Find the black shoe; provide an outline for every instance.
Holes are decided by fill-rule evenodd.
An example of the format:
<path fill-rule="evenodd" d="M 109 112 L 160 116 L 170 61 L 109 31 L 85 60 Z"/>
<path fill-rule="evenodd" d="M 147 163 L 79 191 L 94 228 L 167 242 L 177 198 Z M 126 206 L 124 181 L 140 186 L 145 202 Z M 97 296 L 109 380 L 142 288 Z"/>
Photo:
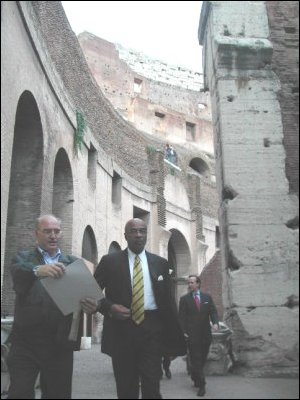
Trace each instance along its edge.
<path fill-rule="evenodd" d="M 168 379 L 171 379 L 172 375 L 170 370 L 168 368 L 166 371 L 165 369 L 165 374 Z"/>
<path fill-rule="evenodd" d="M 206 391 L 205 392 L 205 387 L 203 386 L 201 387 L 200 387 L 197 393 L 197 396 L 201 397 L 205 395 Z"/>

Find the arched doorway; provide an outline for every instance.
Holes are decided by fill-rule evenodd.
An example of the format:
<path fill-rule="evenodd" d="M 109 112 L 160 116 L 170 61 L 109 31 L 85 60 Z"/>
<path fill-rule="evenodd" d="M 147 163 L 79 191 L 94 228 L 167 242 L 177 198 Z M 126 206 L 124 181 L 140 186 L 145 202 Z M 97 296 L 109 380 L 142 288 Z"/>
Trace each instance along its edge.
<path fill-rule="evenodd" d="M 189 166 L 195 171 L 202 175 L 203 177 L 208 179 L 210 176 L 210 170 L 208 165 L 202 158 L 196 157 L 190 161 Z"/>
<path fill-rule="evenodd" d="M 84 233 L 82 243 L 82 257 L 94 264 L 95 268 L 97 266 L 98 262 L 98 257 L 97 246 L 94 232 L 92 228 L 88 225 L 85 230 Z"/>
<path fill-rule="evenodd" d="M 13 313 L 14 295 L 10 274 L 10 266 L 11 258 L 15 255 L 18 250 L 22 250 L 30 248 L 34 246 L 34 238 L 33 233 L 35 228 L 36 218 L 40 217 L 41 203 L 41 193 L 43 170 L 43 133 L 40 115 L 37 104 L 33 96 L 29 91 L 25 91 L 21 96 L 18 103 L 16 114 L 11 164 L 8 203 L 4 267 L 2 305 L 2 313 L 10 315 Z"/>
<path fill-rule="evenodd" d="M 82 242 L 82 257 L 87 260 L 93 263 L 95 269 L 98 263 L 98 257 L 97 246 L 94 232 L 92 228 L 88 225 L 85 229 Z M 94 328 L 93 327 L 93 315 L 84 315 L 84 322 L 85 326 L 84 333 L 85 336 L 92 337 Z M 95 324 L 96 326 L 96 321 Z"/>
<path fill-rule="evenodd" d="M 110 254 L 115 253 L 119 251 L 121 251 L 121 246 L 117 243 L 119 242 L 114 241 L 110 244 L 108 252 Z"/>
<path fill-rule="evenodd" d="M 176 229 L 170 229 L 171 235 L 168 244 L 168 260 L 171 267 L 173 267 L 174 273 L 172 273 L 174 282 L 175 298 L 179 299 L 179 298 L 186 290 L 186 286 L 185 277 L 190 274 L 191 263 L 191 259 L 190 250 L 187 242 L 184 236 L 181 232 Z"/>
<path fill-rule="evenodd" d="M 62 251 L 67 254 L 71 253 L 72 249 L 72 236 L 73 214 L 73 205 L 74 199 L 73 184 L 72 171 L 68 156 L 65 150 L 62 147 L 58 152 L 56 156 L 54 167 L 53 194 L 53 214 L 61 219 L 62 219 L 63 237 L 62 235 L 61 245 Z"/>

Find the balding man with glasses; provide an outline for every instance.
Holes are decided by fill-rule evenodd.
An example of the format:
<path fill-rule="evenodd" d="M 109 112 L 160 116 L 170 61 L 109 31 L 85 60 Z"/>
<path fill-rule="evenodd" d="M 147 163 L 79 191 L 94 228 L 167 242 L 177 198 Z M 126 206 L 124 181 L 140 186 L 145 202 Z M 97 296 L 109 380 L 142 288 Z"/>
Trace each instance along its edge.
<path fill-rule="evenodd" d="M 40 372 L 42 399 L 71 399 L 73 364 L 73 351 L 80 349 L 81 332 L 79 331 L 76 340 L 68 340 L 72 322 L 72 314 L 64 316 L 45 290 L 40 280 L 46 277 L 53 279 L 59 279 L 65 274 L 66 266 L 77 260 L 74 256 L 62 254 L 58 246 L 61 235 L 61 220 L 52 215 L 43 215 L 37 219 L 35 232 L 36 246 L 34 250 L 21 251 L 13 258 L 11 269 L 13 284 L 16 296 L 14 322 L 10 338 L 11 346 L 7 361 L 10 378 L 10 385 L 8 393 L 8 399 L 35 399 L 34 391 L 37 378 Z"/>

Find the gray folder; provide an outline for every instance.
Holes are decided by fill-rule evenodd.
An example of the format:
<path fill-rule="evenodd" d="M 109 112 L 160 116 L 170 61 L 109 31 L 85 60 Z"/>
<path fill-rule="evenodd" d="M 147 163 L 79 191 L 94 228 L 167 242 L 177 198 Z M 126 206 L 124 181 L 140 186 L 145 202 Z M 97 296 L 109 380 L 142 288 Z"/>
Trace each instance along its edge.
<path fill-rule="evenodd" d="M 54 279 L 49 277 L 41 279 L 42 284 L 50 296 L 64 315 L 67 315 L 78 310 L 80 307 L 80 299 L 88 297 L 94 299 L 97 301 L 104 297 L 101 289 L 93 276 L 81 258 L 74 262 L 66 266 L 65 274 L 60 279 Z"/>

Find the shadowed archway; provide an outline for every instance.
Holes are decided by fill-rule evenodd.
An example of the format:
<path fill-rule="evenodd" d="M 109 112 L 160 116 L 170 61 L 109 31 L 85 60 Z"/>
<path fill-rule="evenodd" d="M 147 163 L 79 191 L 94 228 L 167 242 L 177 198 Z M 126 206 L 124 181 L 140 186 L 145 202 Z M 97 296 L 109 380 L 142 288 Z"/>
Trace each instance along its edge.
<path fill-rule="evenodd" d="M 7 218 L 3 284 L 2 303 L 2 314 L 12 314 L 15 294 L 12 288 L 12 284 L 9 270 L 12 257 L 19 251 L 33 247 L 35 243 L 33 233 L 35 228 L 36 218 L 40 217 L 41 203 L 41 192 L 43 173 L 43 132 L 39 110 L 36 102 L 31 92 L 25 90 L 20 98 L 17 106 L 14 133 L 11 163 Z"/>
<path fill-rule="evenodd" d="M 53 193 L 53 214 L 62 220 L 63 236 L 61 242 L 62 251 L 67 254 L 71 253 L 72 249 L 72 236 L 73 214 L 74 193 L 73 188 L 73 179 L 70 161 L 68 156 L 65 150 L 62 147 L 57 153 L 54 166 Z"/>

